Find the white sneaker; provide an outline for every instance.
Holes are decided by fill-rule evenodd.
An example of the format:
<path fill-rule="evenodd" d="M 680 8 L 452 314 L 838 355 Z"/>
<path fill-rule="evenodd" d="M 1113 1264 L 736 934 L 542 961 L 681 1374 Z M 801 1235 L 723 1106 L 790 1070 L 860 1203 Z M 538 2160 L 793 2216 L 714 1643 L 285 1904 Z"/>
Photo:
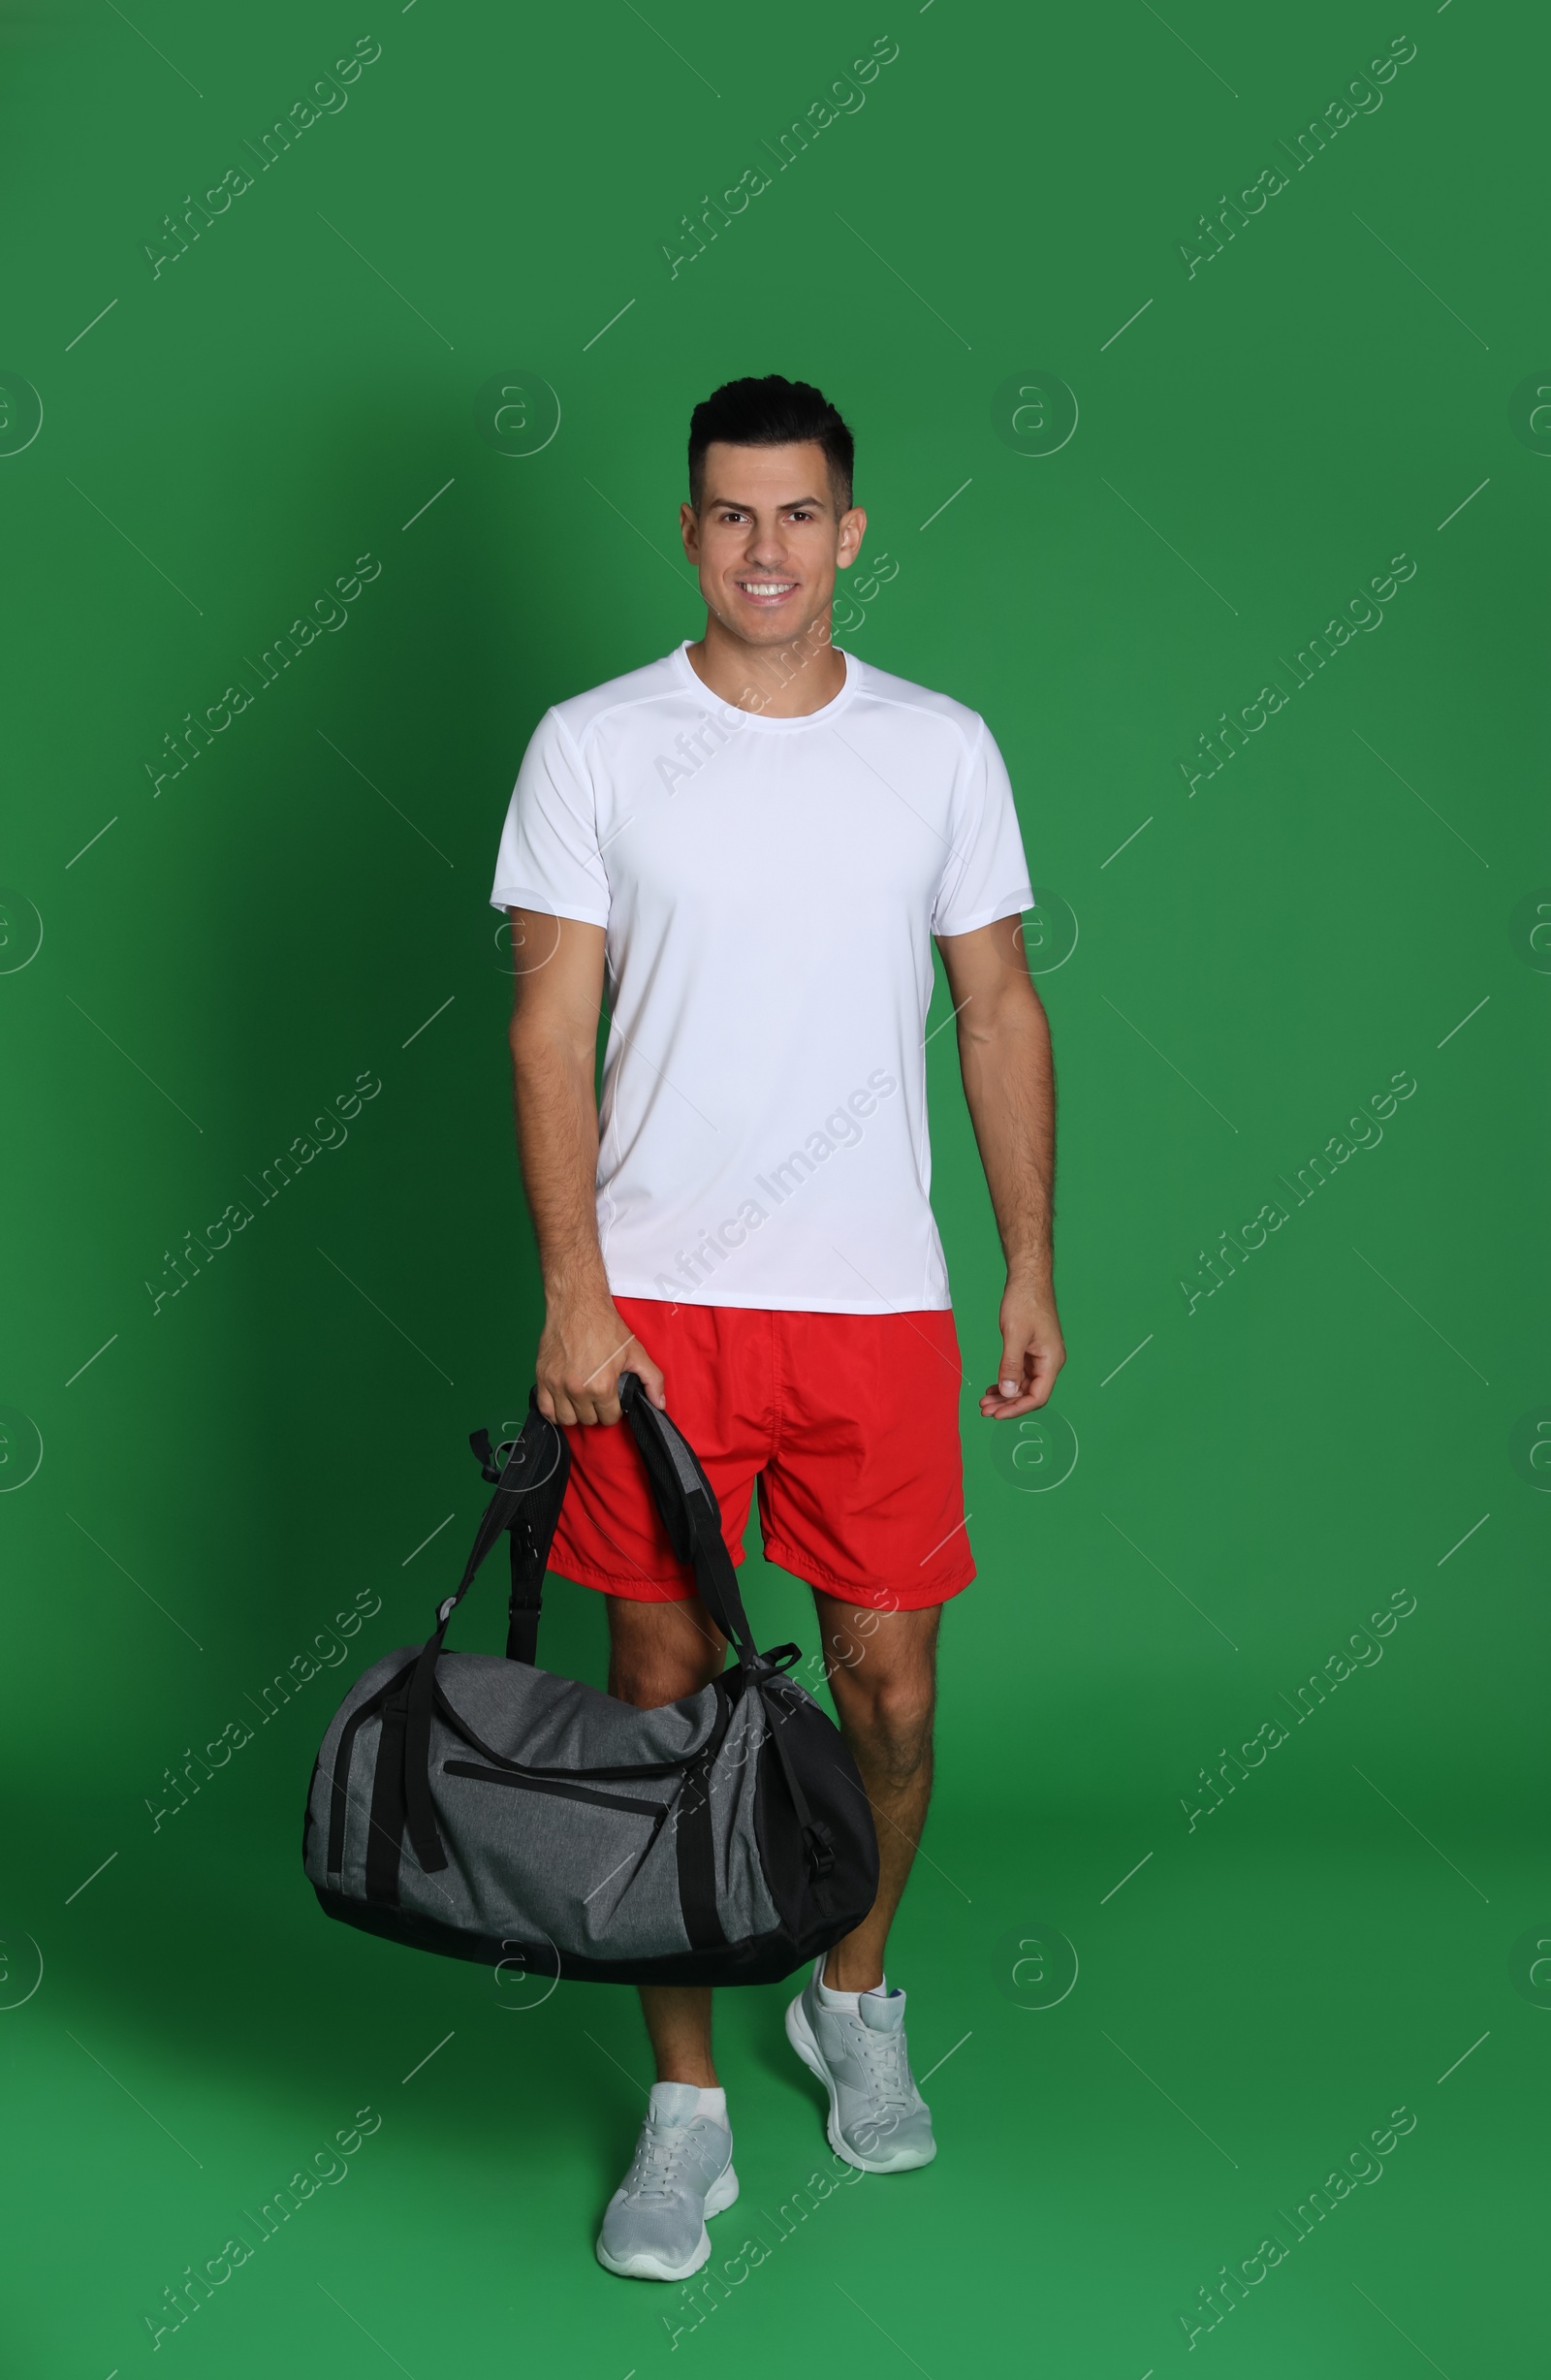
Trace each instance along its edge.
<path fill-rule="evenodd" d="M 739 2184 L 732 2166 L 733 2135 L 711 2117 L 691 2113 L 699 2095 L 694 2085 L 659 2082 L 653 2086 L 631 2166 L 606 2209 L 596 2246 L 597 2261 L 615 2274 L 672 2282 L 689 2277 L 710 2258 L 712 2246 L 705 2219 L 725 2209 L 739 2198 Z"/>
<path fill-rule="evenodd" d="M 829 2009 L 819 2003 L 817 1988 L 825 1960 L 819 1958 L 807 1984 L 786 2010 L 785 2029 L 795 2052 L 827 2088 L 830 2104 L 826 2132 L 833 2151 L 852 2166 L 872 2174 L 902 2171 L 929 2164 L 936 2153 L 930 2113 L 910 2073 L 903 2024 L 906 2000 L 904 1991 L 859 1994 L 856 2011 Z"/>

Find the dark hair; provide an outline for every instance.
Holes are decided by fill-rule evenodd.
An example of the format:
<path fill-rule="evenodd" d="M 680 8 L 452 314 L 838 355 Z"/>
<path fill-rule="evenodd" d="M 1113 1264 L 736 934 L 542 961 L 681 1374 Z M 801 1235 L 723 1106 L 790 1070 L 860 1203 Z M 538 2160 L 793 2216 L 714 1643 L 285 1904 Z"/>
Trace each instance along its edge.
<path fill-rule="evenodd" d="M 688 445 L 690 502 L 698 513 L 703 493 L 705 453 L 712 441 L 752 448 L 814 442 L 823 448 L 834 492 L 847 510 L 851 505 L 854 464 L 854 438 L 839 412 L 815 386 L 772 375 L 732 380 L 693 409 Z"/>

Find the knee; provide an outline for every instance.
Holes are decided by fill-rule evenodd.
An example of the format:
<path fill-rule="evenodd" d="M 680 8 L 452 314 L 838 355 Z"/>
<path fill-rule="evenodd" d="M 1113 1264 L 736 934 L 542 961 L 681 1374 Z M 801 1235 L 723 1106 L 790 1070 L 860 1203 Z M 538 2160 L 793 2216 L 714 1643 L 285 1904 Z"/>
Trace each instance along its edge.
<path fill-rule="evenodd" d="M 934 1706 L 934 1685 L 930 1674 L 867 1677 L 865 1662 L 858 1669 L 837 1673 L 831 1684 L 848 1734 L 897 1786 L 910 1784 L 931 1757 Z"/>
<path fill-rule="evenodd" d="M 611 1598 L 609 1693 L 616 1698 L 641 1708 L 664 1707 L 699 1692 L 722 1669 L 726 1649 L 719 1634 L 697 1608 L 682 1603 L 650 1605 Z"/>
<path fill-rule="evenodd" d="M 667 1657 L 659 1653 L 642 1655 L 617 1654 L 611 1666 L 609 1692 L 615 1698 L 640 1708 L 664 1707 L 700 1692 L 719 1670 L 720 1663 Z"/>

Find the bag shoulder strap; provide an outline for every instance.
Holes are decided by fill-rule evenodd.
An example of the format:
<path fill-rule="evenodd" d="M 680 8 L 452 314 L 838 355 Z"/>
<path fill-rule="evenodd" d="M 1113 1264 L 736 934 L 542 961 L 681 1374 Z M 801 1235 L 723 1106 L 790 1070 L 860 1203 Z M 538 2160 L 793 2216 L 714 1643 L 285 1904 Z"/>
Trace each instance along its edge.
<path fill-rule="evenodd" d="M 620 1403 L 644 1463 L 653 1497 L 677 1558 L 693 1566 L 698 1593 L 709 1613 L 744 1665 L 757 1664 L 758 1658 L 738 1585 L 736 1571 L 723 1539 L 717 1500 L 697 1455 L 665 1412 L 652 1404 L 637 1375 L 625 1371 L 617 1380 Z"/>
<path fill-rule="evenodd" d="M 766 1701 L 775 1750 L 800 1828 L 820 1906 L 827 1906 L 834 1861 L 834 1831 L 813 1814 L 785 1739 L 784 1727 L 792 1713 L 794 1690 L 781 1685 L 779 1675 L 800 1655 L 795 1644 L 762 1655 L 754 1646 L 732 1562 L 723 1539 L 717 1500 L 697 1456 L 664 1412 L 652 1405 L 637 1376 L 624 1373 L 619 1380 L 620 1402 L 642 1454 L 661 1515 L 678 1558 L 692 1561 L 701 1601 L 736 1651 L 741 1666 Z"/>
<path fill-rule="evenodd" d="M 531 1666 L 536 1662 L 538 1630 L 542 1615 L 543 1584 L 559 1507 L 559 1499 L 532 1496 L 530 1488 L 547 1484 L 543 1470 L 533 1472 L 507 1526 L 511 1578 L 506 1658 Z M 489 1432 L 483 1429 L 470 1434 L 469 1443 L 487 1481 L 499 1487 L 504 1476 L 504 1460 L 514 1441 L 493 1449 Z M 536 1409 L 530 1394 L 530 1419 Z M 569 1450 L 567 1446 L 566 1476 L 569 1468 Z"/>

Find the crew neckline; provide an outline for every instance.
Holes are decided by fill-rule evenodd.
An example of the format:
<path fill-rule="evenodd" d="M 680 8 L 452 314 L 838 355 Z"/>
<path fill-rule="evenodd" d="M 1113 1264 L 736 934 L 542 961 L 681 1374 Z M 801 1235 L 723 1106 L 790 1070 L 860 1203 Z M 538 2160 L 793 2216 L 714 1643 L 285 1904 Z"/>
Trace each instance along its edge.
<path fill-rule="evenodd" d="M 726 722 L 740 726 L 757 726 L 768 731 L 792 732 L 829 723 L 848 706 L 860 682 L 863 664 L 854 656 L 834 646 L 846 667 L 843 684 L 828 702 L 811 713 L 791 716 L 771 716 L 728 704 L 701 680 L 687 656 L 690 640 L 685 638 L 669 657 L 676 666 L 678 673 L 706 703 L 712 706 Z"/>

